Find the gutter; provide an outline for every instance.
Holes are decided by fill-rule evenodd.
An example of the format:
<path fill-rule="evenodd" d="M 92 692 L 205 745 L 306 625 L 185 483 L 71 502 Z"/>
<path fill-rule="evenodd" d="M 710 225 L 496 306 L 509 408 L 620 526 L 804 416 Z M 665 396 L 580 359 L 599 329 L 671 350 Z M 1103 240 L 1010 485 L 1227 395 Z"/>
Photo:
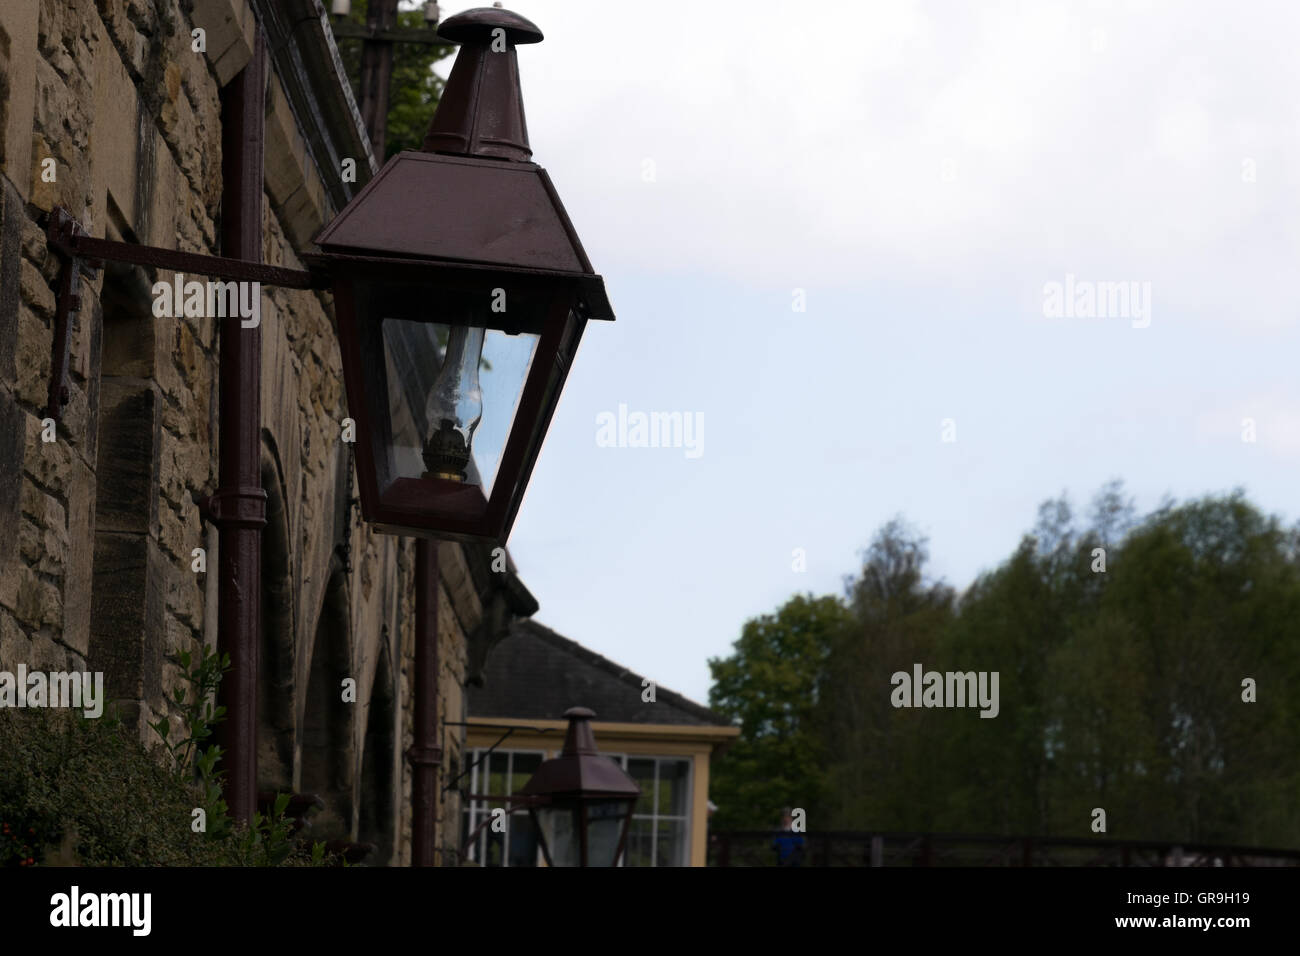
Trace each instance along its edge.
<path fill-rule="evenodd" d="M 309 151 L 336 210 L 342 209 L 379 169 L 334 40 L 324 5 L 318 0 L 249 0 L 267 37 L 268 50 L 298 126 L 303 133 Z M 348 157 L 357 160 L 357 182 L 342 182 L 342 161 Z"/>

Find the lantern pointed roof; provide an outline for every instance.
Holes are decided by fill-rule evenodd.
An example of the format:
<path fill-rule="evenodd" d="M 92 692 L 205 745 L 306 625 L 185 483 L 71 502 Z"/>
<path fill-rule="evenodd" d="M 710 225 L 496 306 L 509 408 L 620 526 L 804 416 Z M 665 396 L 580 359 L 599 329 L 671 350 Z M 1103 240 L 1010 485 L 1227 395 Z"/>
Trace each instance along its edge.
<path fill-rule="evenodd" d="M 501 268 L 524 269 L 581 277 L 594 275 L 591 265 L 546 172 L 534 163 L 505 162 L 406 150 L 393 157 L 378 174 L 316 238 L 316 244 L 328 253 L 442 260 Z"/>

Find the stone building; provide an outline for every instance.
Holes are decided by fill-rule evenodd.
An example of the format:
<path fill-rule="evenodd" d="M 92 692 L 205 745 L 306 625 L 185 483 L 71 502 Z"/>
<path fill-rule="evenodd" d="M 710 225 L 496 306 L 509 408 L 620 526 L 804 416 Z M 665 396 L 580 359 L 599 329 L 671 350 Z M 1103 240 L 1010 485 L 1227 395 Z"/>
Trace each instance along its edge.
<path fill-rule="evenodd" d="M 171 698 L 179 676 L 172 654 L 217 642 L 218 534 L 198 502 L 218 484 L 221 318 L 155 315 L 153 283 L 174 280 L 170 272 L 110 263 L 81 280 L 81 305 L 69 328 L 67 398 L 53 436 L 45 428 L 60 259 L 48 249 L 42 222 L 56 206 L 69 210 L 91 236 L 221 255 L 223 90 L 249 63 L 260 23 L 268 52 L 262 252 L 265 263 L 297 268 L 312 238 L 378 169 L 319 0 L 5 0 L 0 18 L 0 668 L 103 671 L 109 694 L 148 744 L 151 720 L 176 717 Z M 326 804 L 313 826 L 322 834 L 375 845 L 367 863 L 409 863 L 411 850 L 411 772 L 414 542 L 369 532 L 353 506 L 351 451 L 341 431 L 347 411 L 329 294 L 261 287 L 261 476 L 267 519 L 262 534 L 258 789 L 317 793 Z M 438 545 L 439 717 L 444 782 L 461 772 L 466 710 L 463 689 L 515 617 L 537 607 L 513 572 L 491 574 L 487 550 L 445 542 Z M 454 861 L 461 811 L 453 792 L 440 800 L 437 845 Z M 344 679 L 356 680 L 356 703 L 341 699 Z M 207 571 L 194 570 L 202 547 Z"/>

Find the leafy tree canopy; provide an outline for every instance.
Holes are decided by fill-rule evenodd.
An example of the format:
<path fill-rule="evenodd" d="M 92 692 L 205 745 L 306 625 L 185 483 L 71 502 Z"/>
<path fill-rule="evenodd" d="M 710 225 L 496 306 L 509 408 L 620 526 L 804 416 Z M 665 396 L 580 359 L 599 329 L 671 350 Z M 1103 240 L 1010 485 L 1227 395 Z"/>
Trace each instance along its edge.
<path fill-rule="evenodd" d="M 774 614 L 746 622 L 732 657 L 713 661 L 712 705 L 740 722 L 743 737 L 716 765 L 717 827 L 770 826 L 782 804 L 808 807 L 809 829 L 971 831 L 1020 835 L 1090 836 L 1093 807 L 1107 809 L 1108 837 L 1300 847 L 1300 696 L 1292 692 L 1300 683 L 1300 533 L 1259 511 L 1239 492 L 1182 503 L 1167 501 L 1139 520 L 1118 481 L 1102 487 L 1081 520 L 1065 495 L 1042 504 L 1035 525 L 1011 554 L 959 596 L 926 575 L 927 541 L 899 518 L 885 525 L 865 552 L 859 573 L 846 580 L 846 597 L 795 597 Z M 896 708 L 890 701 L 891 676 L 919 664 L 927 670 L 999 673 L 1000 711 L 990 720 L 967 708 Z"/>

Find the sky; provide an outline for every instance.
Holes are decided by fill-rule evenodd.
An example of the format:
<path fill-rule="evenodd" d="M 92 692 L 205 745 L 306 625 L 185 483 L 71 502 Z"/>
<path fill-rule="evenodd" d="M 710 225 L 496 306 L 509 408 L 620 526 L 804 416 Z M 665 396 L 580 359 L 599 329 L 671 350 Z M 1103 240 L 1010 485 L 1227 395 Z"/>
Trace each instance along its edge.
<path fill-rule="evenodd" d="M 1011 554 L 1044 500 L 1065 492 L 1081 511 L 1104 482 L 1120 477 L 1142 513 L 1170 494 L 1178 500 L 1241 488 L 1263 509 L 1293 522 L 1300 449 L 1300 298 L 1300 56 L 1300 5 L 1284 2 L 831 2 L 814 5 L 708 0 L 672 7 L 576 0 L 519 0 L 506 5 L 539 25 L 547 39 L 518 51 L 533 159 L 547 169 L 615 308 L 616 322 L 589 324 L 508 544 L 524 581 L 541 603 L 536 620 L 660 684 L 707 703 L 710 657 L 727 656 L 747 619 L 773 612 L 794 593 L 839 593 L 878 528 L 900 514 L 929 538 L 932 574 L 960 590 Z M 617 431 L 622 415 L 679 413 L 695 427 L 684 447 L 635 447 L 632 430 Z M 443 3 L 444 18 L 471 6 Z"/>

